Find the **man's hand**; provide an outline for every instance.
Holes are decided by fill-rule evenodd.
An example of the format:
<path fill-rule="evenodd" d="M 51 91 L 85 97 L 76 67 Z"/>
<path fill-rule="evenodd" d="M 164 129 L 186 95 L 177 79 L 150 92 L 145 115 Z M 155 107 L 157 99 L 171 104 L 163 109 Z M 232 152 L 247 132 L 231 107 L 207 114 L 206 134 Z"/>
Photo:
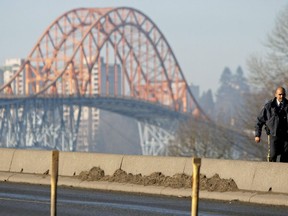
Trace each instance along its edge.
<path fill-rule="evenodd" d="M 260 137 L 255 137 L 255 142 L 258 143 L 261 141 Z"/>

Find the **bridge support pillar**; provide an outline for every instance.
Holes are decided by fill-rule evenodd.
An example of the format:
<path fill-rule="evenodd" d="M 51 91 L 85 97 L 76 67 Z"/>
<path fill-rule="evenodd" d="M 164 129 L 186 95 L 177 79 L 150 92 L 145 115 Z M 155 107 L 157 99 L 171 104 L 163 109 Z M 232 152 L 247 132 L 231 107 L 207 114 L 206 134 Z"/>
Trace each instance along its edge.
<path fill-rule="evenodd" d="M 157 126 L 153 124 L 146 122 L 138 121 L 137 124 L 138 124 L 138 128 L 140 139 L 140 143 L 143 155 L 166 155 L 167 153 L 167 149 L 169 142 L 173 141 L 174 139 L 175 128 L 177 128 L 175 124 L 177 124 L 176 122 L 172 123 L 170 122 L 169 128 L 167 127 L 163 128 L 163 126 Z"/>

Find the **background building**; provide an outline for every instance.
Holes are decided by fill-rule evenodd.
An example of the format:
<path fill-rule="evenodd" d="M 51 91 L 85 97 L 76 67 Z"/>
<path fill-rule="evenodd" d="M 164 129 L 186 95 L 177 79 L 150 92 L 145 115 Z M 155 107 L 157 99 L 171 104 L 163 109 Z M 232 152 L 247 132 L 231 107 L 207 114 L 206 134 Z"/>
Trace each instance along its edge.
<path fill-rule="evenodd" d="M 0 82 L 5 83 L 9 81 L 12 77 L 19 69 L 24 62 L 24 59 L 18 58 L 9 58 L 11 59 L 6 59 L 3 68 L 3 72 L 0 78 L 1 81 Z M 13 92 L 16 95 L 23 95 L 25 92 L 25 70 L 24 68 L 23 73 L 20 73 L 20 75 L 16 77 L 15 81 L 12 82 L 11 85 Z"/>

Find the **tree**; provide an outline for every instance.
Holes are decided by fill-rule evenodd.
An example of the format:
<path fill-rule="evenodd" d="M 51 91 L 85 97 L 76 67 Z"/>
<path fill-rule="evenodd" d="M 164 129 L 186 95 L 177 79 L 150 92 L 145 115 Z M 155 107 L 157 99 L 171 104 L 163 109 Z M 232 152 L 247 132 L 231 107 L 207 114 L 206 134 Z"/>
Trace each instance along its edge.
<path fill-rule="evenodd" d="M 234 82 L 236 86 L 236 90 L 237 89 L 239 94 L 241 94 L 249 92 L 249 85 L 247 80 L 244 76 L 244 73 L 241 67 L 239 65 L 237 69 L 236 68 L 236 73 L 234 77 Z"/>
<path fill-rule="evenodd" d="M 186 122 L 182 122 L 179 127 L 174 141 L 169 143 L 167 150 L 167 155 L 172 156 L 187 156 L 211 158 L 238 159 L 261 160 L 261 156 L 264 155 L 262 148 L 258 148 L 258 146 L 250 144 L 252 141 L 250 137 L 236 130 L 229 128 L 217 125 L 211 121 L 203 121 L 195 119 L 191 119 Z"/>
<path fill-rule="evenodd" d="M 210 88 L 207 92 L 203 92 L 203 93 L 200 99 L 200 105 L 208 116 L 212 117 L 212 116 L 214 113 L 214 104 L 213 97 L 211 89 Z"/>
<path fill-rule="evenodd" d="M 243 130 L 245 127 L 245 123 L 244 117 L 246 114 L 246 97 L 249 95 L 250 89 L 248 82 L 244 75 L 244 73 L 241 67 L 239 65 L 234 76 L 234 82 L 233 80 L 234 86 L 234 102 L 233 100 L 234 107 L 233 105 L 234 113 L 234 126 L 238 127 L 238 128 Z"/>
<path fill-rule="evenodd" d="M 230 69 L 226 67 L 223 71 L 220 80 L 220 86 L 217 91 L 216 100 L 216 108 L 215 110 L 217 114 L 216 118 L 217 122 L 218 122 L 229 127 L 236 127 L 242 130 L 243 126 L 243 119 L 242 115 L 245 114 L 245 105 L 244 107 L 245 102 L 244 98 L 249 92 L 249 86 L 247 80 L 244 76 L 244 72 L 239 65 L 234 75 Z"/>
<path fill-rule="evenodd" d="M 251 77 L 250 75 L 251 83 L 258 89 L 270 96 L 274 95 L 274 92 L 277 87 L 285 84 L 288 79 L 288 39 L 288 6 L 280 12 L 276 19 L 274 28 L 268 36 L 267 41 L 265 45 L 267 49 L 267 53 L 264 57 L 253 55 L 249 58 L 247 63 L 250 71 Z"/>
<path fill-rule="evenodd" d="M 234 96 L 233 81 L 233 76 L 231 70 L 227 67 L 225 67 L 220 78 L 220 86 L 216 94 L 216 100 L 215 107 L 216 115 L 215 120 L 220 123 L 225 125 L 226 124 L 230 124 L 231 117 L 233 116 L 233 108 L 231 105 Z"/>

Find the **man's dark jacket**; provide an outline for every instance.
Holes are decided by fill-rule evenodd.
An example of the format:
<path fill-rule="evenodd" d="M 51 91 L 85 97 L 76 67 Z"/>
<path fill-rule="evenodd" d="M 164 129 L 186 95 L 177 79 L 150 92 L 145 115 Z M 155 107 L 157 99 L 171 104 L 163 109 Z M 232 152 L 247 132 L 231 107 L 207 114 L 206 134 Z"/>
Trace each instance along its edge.
<path fill-rule="evenodd" d="M 271 136 L 278 136 L 281 129 L 279 123 L 279 116 L 277 110 L 278 106 L 276 96 L 275 98 L 266 103 L 262 109 L 258 117 L 257 118 L 257 122 L 255 128 L 255 137 L 260 137 L 261 135 L 263 125 L 267 124 L 266 125 L 270 131 Z M 288 101 L 285 97 L 283 100 L 283 108 L 286 114 L 285 118 L 287 123 L 288 119 L 287 113 L 288 109 Z M 288 131 L 285 131 L 285 135 L 288 132 Z"/>

